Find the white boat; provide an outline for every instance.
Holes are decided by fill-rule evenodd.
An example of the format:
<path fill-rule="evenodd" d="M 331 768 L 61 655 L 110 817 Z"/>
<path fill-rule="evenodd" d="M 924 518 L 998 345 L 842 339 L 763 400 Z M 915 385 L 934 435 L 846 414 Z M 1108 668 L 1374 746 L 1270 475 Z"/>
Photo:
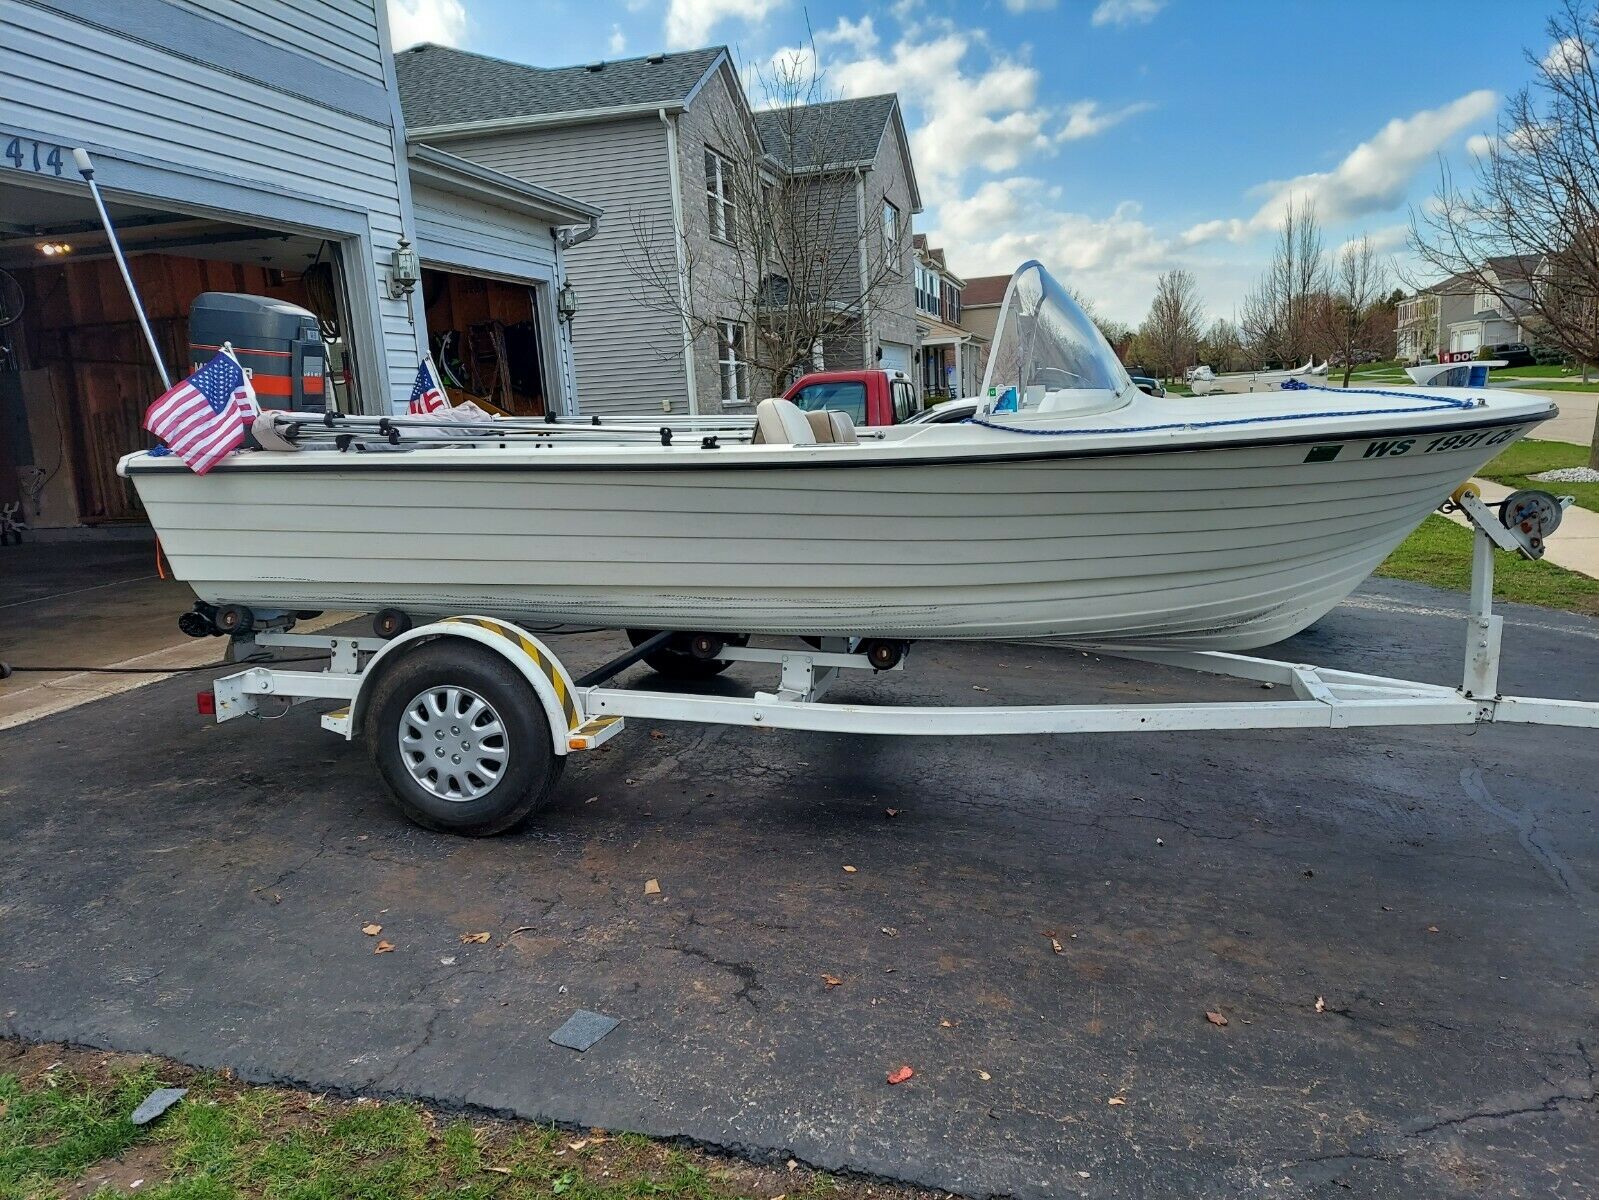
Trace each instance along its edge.
<path fill-rule="evenodd" d="M 1490 369 L 1507 366 L 1507 360 L 1485 360 L 1467 359 L 1460 361 L 1422 364 L 1405 368 L 1406 374 L 1416 385 L 1426 387 L 1487 387 Z"/>
<path fill-rule="evenodd" d="M 1307 380 L 1313 377 L 1326 374 L 1327 366 L 1315 367 L 1313 357 L 1297 369 L 1217 374 L 1207 365 L 1195 368 L 1190 379 L 1191 389 L 1195 395 L 1234 394 L 1278 390 L 1288 380 Z"/>
<path fill-rule="evenodd" d="M 131 454 L 118 467 L 136 486 L 173 569 L 208 603 L 269 611 L 398 609 L 416 618 L 471 613 L 540 628 L 585 627 L 923 639 L 1056 636 L 1090 645 L 1238 650 L 1269 644 L 1306 627 L 1348 595 L 1463 479 L 1556 410 L 1548 399 L 1499 389 L 1360 394 L 1314 388 L 1244 395 L 1221 416 L 1199 419 L 1191 400 L 1147 397 L 1135 387 L 1092 323 L 1037 263 L 1025 264 L 1009 284 L 975 420 L 854 432 L 840 414 L 804 414 L 785 401 L 763 401 L 756 420 L 716 419 L 661 429 L 660 419 L 607 424 L 500 421 L 458 426 L 422 419 L 280 419 L 299 451 L 243 450 L 200 478 L 174 458 Z"/>

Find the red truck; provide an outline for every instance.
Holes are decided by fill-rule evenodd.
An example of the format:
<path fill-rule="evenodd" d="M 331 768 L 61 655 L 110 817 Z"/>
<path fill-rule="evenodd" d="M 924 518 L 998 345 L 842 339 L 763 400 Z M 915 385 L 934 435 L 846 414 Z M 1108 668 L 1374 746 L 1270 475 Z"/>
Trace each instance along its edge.
<path fill-rule="evenodd" d="M 806 411 L 829 409 L 846 413 L 857 426 L 883 426 L 904 423 L 921 411 L 922 403 L 910 379 L 901 371 L 874 369 L 847 371 L 826 371 L 807 374 L 796 380 L 782 395 Z"/>

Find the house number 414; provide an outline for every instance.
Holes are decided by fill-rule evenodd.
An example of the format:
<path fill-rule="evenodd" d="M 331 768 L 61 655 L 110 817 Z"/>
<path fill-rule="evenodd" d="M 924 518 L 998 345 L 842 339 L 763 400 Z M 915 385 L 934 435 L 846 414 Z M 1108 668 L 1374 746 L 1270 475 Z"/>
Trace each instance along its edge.
<path fill-rule="evenodd" d="M 52 174 L 59 177 L 63 174 L 63 147 L 35 141 L 25 141 L 18 137 L 12 137 L 5 147 L 4 156 L 17 170 L 30 169 L 35 172 Z"/>

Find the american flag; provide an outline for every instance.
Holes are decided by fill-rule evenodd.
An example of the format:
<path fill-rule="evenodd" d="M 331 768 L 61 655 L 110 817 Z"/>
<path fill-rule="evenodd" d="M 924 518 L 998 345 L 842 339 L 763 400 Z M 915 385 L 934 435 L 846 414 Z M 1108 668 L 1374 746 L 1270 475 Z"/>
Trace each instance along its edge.
<path fill-rule="evenodd" d="M 430 360 L 424 358 L 420 364 L 409 400 L 408 413 L 415 414 L 427 415 L 448 407 L 449 403 L 437 382 Z"/>
<path fill-rule="evenodd" d="M 251 384 L 237 360 L 225 349 L 155 400 L 145 414 L 144 427 L 159 438 L 200 476 L 208 472 L 217 462 L 244 443 L 247 427 L 260 412 Z"/>

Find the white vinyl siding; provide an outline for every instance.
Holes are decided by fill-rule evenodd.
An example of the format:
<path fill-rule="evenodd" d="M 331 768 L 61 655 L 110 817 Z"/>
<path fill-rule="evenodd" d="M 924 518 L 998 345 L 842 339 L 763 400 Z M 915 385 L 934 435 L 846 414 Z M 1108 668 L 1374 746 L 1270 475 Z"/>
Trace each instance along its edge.
<path fill-rule="evenodd" d="M 286 211 L 298 199 L 348 209 L 367 227 L 368 252 L 378 260 L 366 289 L 383 297 L 374 302 L 391 395 L 407 393 L 417 365 L 417 340 L 403 301 L 389 299 L 381 292 L 388 254 L 402 235 L 402 182 L 392 127 L 317 103 L 316 98 L 262 85 L 231 71 L 141 43 L 44 7 L 10 4 L 0 7 L 0 122 L 70 146 L 88 144 L 156 164 L 170 172 L 248 184 L 259 208 L 239 214 L 271 225 L 278 194 Z M 354 29 L 346 37 L 349 54 L 382 61 L 376 24 L 369 20 L 360 51 Z M 116 188 L 116 165 L 108 156 L 98 174 L 103 187 Z M 232 191 L 225 186 L 194 190 L 225 203 Z M 247 61 L 255 40 L 241 36 L 237 59 Z M 348 6 L 376 13 L 370 1 Z M 165 200 L 180 204 L 187 192 Z"/>
<path fill-rule="evenodd" d="M 673 230 L 665 130 L 659 119 L 649 118 L 441 141 L 437 148 L 602 208 L 598 236 L 565 252 L 565 268 L 582 307 L 571 328 L 578 406 L 583 414 L 661 413 L 664 399 L 682 413 L 687 390 L 683 361 L 681 324 L 638 275 L 641 240 L 649 241 L 655 262 L 671 262 Z M 691 180 L 685 180 L 685 205 L 694 194 Z"/>
<path fill-rule="evenodd" d="M 197 13 L 238 26 L 262 40 L 382 85 L 384 79 L 383 58 L 379 51 L 374 0 L 170 0 Z"/>

